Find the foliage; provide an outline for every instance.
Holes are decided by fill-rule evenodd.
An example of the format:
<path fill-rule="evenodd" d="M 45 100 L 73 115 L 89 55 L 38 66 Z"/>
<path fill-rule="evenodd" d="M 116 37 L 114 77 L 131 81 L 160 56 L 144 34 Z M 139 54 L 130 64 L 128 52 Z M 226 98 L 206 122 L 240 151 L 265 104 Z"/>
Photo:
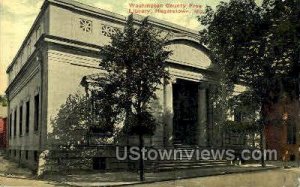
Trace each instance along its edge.
<path fill-rule="evenodd" d="M 49 135 L 49 146 L 54 146 L 55 150 L 72 150 L 81 147 L 89 145 L 92 140 L 94 144 L 95 143 L 109 144 L 113 141 L 111 137 L 107 135 L 108 132 L 116 136 L 118 132 L 118 128 L 111 129 L 111 126 L 107 126 L 107 124 L 100 120 L 97 121 L 97 126 L 93 121 L 95 116 L 93 115 L 91 110 L 87 107 L 91 101 L 91 99 L 86 97 L 79 94 L 69 95 L 69 96 L 64 104 L 60 108 L 57 115 L 51 121 L 52 131 Z M 97 129 L 94 131 L 100 131 L 104 133 L 99 133 L 94 137 L 92 133 L 93 128 Z M 97 128 L 99 126 L 100 130 Z"/>
<path fill-rule="evenodd" d="M 0 102 L 1 106 L 5 106 L 4 107 L 8 105 L 7 103 L 7 99 L 6 96 L 1 96 L 0 94 Z"/>
<path fill-rule="evenodd" d="M 52 146 L 60 145 L 60 148 L 67 149 L 75 148 L 77 146 L 86 142 L 86 135 L 89 127 L 87 115 L 86 104 L 86 98 L 77 94 L 71 95 L 67 98 L 66 103 L 62 105 L 56 117 L 51 121 L 52 127 L 52 132 L 49 136 L 49 141 Z"/>
<path fill-rule="evenodd" d="M 200 17 L 199 20 L 205 27 L 200 33 L 201 37 L 201 42 L 210 49 L 212 61 L 219 66 L 220 72 L 224 75 L 226 80 L 235 84 L 243 84 L 247 86 L 252 98 L 256 98 L 257 103 L 260 108 L 260 119 L 257 121 L 260 125 L 260 146 L 262 150 L 265 147 L 264 126 L 269 123 L 270 109 L 285 100 L 291 100 L 298 103 L 299 91 L 300 39 L 300 4 L 299 0 L 264 0 L 261 7 L 257 6 L 254 0 L 231 0 L 228 2 L 221 2 L 214 11 L 211 7 L 206 7 L 206 14 Z M 248 106 L 251 106 L 251 100 L 247 100 Z M 265 166 L 264 158 L 262 158 L 262 166 Z M 280 114 L 277 118 L 281 118 Z"/>
<path fill-rule="evenodd" d="M 209 89 L 209 93 L 208 102 L 211 106 L 211 110 L 210 112 L 212 120 L 213 131 L 211 132 L 212 134 L 213 140 L 212 138 L 211 143 L 214 145 L 221 145 L 222 141 L 222 127 L 225 121 L 227 121 L 228 117 L 229 105 L 228 100 L 232 94 L 232 90 L 230 86 L 228 86 L 227 82 L 221 77 L 218 82 L 217 81 L 214 85 L 210 85 Z"/>
<path fill-rule="evenodd" d="M 211 86 L 210 87 L 209 103 L 212 103 L 213 111 L 213 116 L 214 126 L 220 126 L 224 123 L 223 122 L 227 120 L 228 116 L 228 111 L 230 107 L 229 104 L 228 100 L 232 94 L 233 90 L 232 85 L 230 85 L 230 83 L 225 81 L 222 77 L 220 80 L 219 78 L 219 82 L 215 83 L 215 85 Z"/>
<path fill-rule="evenodd" d="M 242 83 L 248 86 L 251 94 L 256 98 L 261 108 L 262 119 L 266 115 L 263 110 L 265 106 L 278 102 L 283 96 L 297 97 L 297 83 L 299 71 L 300 45 L 300 37 L 299 33 L 300 25 L 299 21 L 300 15 L 300 7 L 298 1 L 290 0 L 285 1 L 273 0 L 265 0 L 262 7 L 257 6 L 254 0 L 232 0 L 229 2 L 221 2 L 215 11 L 211 7 L 207 7 L 205 16 L 199 17 L 199 21 L 206 27 L 200 32 L 201 38 L 201 42 L 210 48 L 212 60 L 220 67 L 221 73 L 225 74 L 225 79 L 233 83 L 238 84 Z"/>
<path fill-rule="evenodd" d="M 129 18 L 123 32 L 120 31 L 111 37 L 111 44 L 102 47 L 101 52 L 102 60 L 100 67 L 107 71 L 108 75 L 103 80 L 104 84 L 97 84 L 100 88 L 96 93 L 97 100 L 101 103 L 106 102 L 116 111 L 116 115 L 109 115 L 109 117 L 116 118 L 126 117 L 124 130 L 131 134 L 152 134 L 157 124 L 149 111 L 151 101 L 156 99 L 156 94 L 154 93 L 158 90 L 158 86 L 163 84 L 168 78 L 168 73 L 166 69 L 166 61 L 171 52 L 165 50 L 164 45 L 166 41 L 166 38 L 161 37 L 161 33 L 150 26 L 146 18 L 138 27 L 134 26 L 134 22 L 132 17 Z M 102 97 L 106 93 L 113 97 Z"/>
<path fill-rule="evenodd" d="M 247 122 L 228 121 L 225 121 L 222 127 L 222 129 L 226 132 L 230 132 L 228 131 L 235 133 L 250 133 L 248 134 L 255 132 L 259 132 L 260 130 L 260 125 L 259 123 Z"/>
<path fill-rule="evenodd" d="M 118 121 L 118 119 L 125 117 L 125 122 L 123 132 L 128 135 L 133 134 L 137 134 L 139 138 L 140 154 L 144 143 L 143 136 L 147 134 L 153 134 L 158 122 L 152 115 L 151 110 L 151 101 L 156 99 L 156 92 L 163 83 L 168 80 L 169 75 L 166 69 L 166 61 L 171 53 L 165 49 L 166 37 L 162 37 L 162 33 L 156 30 L 149 25 L 146 17 L 140 25 L 134 25 L 133 15 L 128 18 L 123 32 L 119 31 L 111 37 L 111 44 L 103 46 L 100 51 L 102 59 L 100 67 L 108 73 L 101 82 L 106 84 L 98 84 L 99 90 L 94 92 L 97 102 L 106 104 L 111 107 L 111 111 L 118 111 L 112 115 L 106 116 L 113 119 L 109 121 Z M 141 156 L 139 163 L 140 176 L 140 180 L 144 180 L 144 163 Z M 112 95 L 112 98 L 104 96 L 106 94 Z"/>
<path fill-rule="evenodd" d="M 280 1 L 264 1 L 263 7 L 258 7 L 253 0 L 248 0 L 242 1 L 236 0 L 232 0 L 227 3 L 223 2 L 218 6 L 216 11 L 209 7 L 206 10 L 206 14 L 199 18 L 200 22 L 207 27 L 200 32 L 202 41 L 211 51 L 213 61 L 219 65 L 226 78 L 233 83 L 244 83 L 250 88 L 259 100 L 261 104 L 276 102 L 280 99 L 283 93 L 287 93 L 291 96 L 296 96 L 295 82 L 299 72 L 299 7 L 294 0 Z"/>
<path fill-rule="evenodd" d="M 90 88 L 90 93 L 88 96 L 88 101 L 87 105 L 89 106 L 90 118 L 89 122 L 94 129 L 98 129 L 99 132 L 106 133 L 113 133 L 116 129 L 116 124 L 120 122 L 122 116 L 120 115 L 121 109 L 116 106 L 119 99 L 117 94 L 118 88 L 114 83 L 110 82 L 107 78 L 100 75 L 89 77 L 84 77 L 82 81 L 82 86 L 86 87 L 89 86 Z M 89 83 L 86 81 L 90 81 Z"/>
<path fill-rule="evenodd" d="M 126 121 L 126 125 L 123 130 L 125 130 L 122 132 L 126 132 L 130 135 L 138 134 L 149 135 L 153 135 L 156 126 L 159 125 L 156 119 L 148 112 L 142 112 L 140 115 L 140 119 L 137 119 L 138 116 L 133 114 L 127 115 Z"/>
<path fill-rule="evenodd" d="M 259 98 L 255 97 L 256 95 L 251 92 L 251 90 L 247 90 L 237 95 L 231 97 L 228 101 L 229 108 L 231 112 L 232 115 L 237 114 L 241 115 L 241 121 L 255 123 L 258 119 L 258 113 L 257 113 L 260 107 Z"/>

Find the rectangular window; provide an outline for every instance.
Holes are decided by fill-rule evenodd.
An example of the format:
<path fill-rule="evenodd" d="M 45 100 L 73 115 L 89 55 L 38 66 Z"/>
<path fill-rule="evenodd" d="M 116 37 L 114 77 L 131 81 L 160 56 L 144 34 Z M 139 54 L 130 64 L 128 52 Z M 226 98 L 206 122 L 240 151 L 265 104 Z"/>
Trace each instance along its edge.
<path fill-rule="evenodd" d="M 25 159 L 28 160 L 28 150 L 26 150 L 25 153 Z"/>
<path fill-rule="evenodd" d="M 30 103 L 28 100 L 26 103 L 26 112 L 25 125 L 26 129 L 25 130 L 26 133 L 29 133 L 29 124 L 30 110 Z"/>
<path fill-rule="evenodd" d="M 16 157 L 16 150 L 14 150 L 14 157 Z"/>
<path fill-rule="evenodd" d="M 23 55 L 24 54 L 23 51 L 20 53 L 19 60 L 19 62 L 23 65 L 25 63 L 25 59 Z"/>
<path fill-rule="evenodd" d="M 34 130 L 37 131 L 38 131 L 39 127 L 39 94 L 35 96 L 34 99 Z"/>
<path fill-rule="evenodd" d="M 27 51 L 27 58 L 29 58 L 31 54 L 31 40 L 28 40 L 27 47 L 26 45 Z"/>
<path fill-rule="evenodd" d="M 16 137 L 16 136 L 17 128 L 16 130 L 17 124 L 17 108 L 14 113 L 14 137 Z"/>
<path fill-rule="evenodd" d="M 23 107 L 21 104 L 19 111 L 19 135 L 21 136 L 23 133 L 23 128 L 22 130 L 23 127 L 23 123 L 22 125 L 23 121 Z"/>
<path fill-rule="evenodd" d="M 10 113 L 9 122 L 9 138 L 11 138 L 12 134 L 12 113 Z"/>
<path fill-rule="evenodd" d="M 37 162 L 38 160 L 38 152 L 36 151 L 34 151 L 34 161 Z"/>

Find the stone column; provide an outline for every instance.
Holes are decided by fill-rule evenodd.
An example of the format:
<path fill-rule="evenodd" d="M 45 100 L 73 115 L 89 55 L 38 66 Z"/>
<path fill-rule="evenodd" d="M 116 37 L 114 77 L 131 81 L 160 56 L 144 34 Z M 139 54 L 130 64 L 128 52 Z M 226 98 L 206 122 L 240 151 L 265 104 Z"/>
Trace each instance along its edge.
<path fill-rule="evenodd" d="M 173 109 L 173 88 L 172 84 L 176 81 L 173 79 L 165 83 L 164 88 L 164 122 L 164 145 L 167 146 L 173 146 L 173 118 L 174 114 Z"/>
<path fill-rule="evenodd" d="M 207 101 L 206 88 L 201 85 L 201 82 L 198 88 L 198 125 L 196 134 L 197 138 L 197 144 L 200 146 L 207 146 Z"/>
<path fill-rule="evenodd" d="M 206 88 L 207 102 L 207 146 L 214 146 L 215 144 L 215 140 L 219 138 L 218 137 L 213 137 L 214 135 L 213 119 L 213 104 L 211 100 L 211 87 L 209 84 L 207 90 Z M 216 133 L 215 135 L 216 136 Z"/>

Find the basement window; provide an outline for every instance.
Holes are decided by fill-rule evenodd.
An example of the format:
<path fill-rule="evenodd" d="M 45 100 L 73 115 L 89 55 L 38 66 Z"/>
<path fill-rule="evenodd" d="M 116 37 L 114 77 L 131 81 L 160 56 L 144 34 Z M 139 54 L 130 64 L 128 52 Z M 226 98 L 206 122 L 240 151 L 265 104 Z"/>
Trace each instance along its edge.
<path fill-rule="evenodd" d="M 96 170 L 105 170 L 106 168 L 106 158 L 102 157 L 97 157 L 93 158 L 93 169 Z"/>

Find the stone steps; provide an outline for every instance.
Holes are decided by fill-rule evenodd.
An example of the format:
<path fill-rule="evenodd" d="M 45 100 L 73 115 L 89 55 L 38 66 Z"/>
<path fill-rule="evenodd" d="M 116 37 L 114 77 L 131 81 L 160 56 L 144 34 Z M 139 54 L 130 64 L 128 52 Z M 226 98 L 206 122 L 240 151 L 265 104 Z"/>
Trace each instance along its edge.
<path fill-rule="evenodd" d="M 225 161 L 207 161 L 201 160 L 195 161 L 197 160 L 186 161 L 188 160 L 182 161 L 175 160 L 173 161 L 159 161 L 157 164 L 155 169 L 160 171 L 164 170 L 183 169 L 201 168 L 216 167 L 221 167 L 230 165 L 229 162 Z"/>
<path fill-rule="evenodd" d="M 158 171 L 164 171 L 182 169 L 187 169 L 204 168 L 208 168 L 225 167 L 230 165 L 230 162 L 225 160 L 215 160 L 211 159 L 207 160 L 200 159 L 196 159 L 195 152 L 193 156 L 194 157 L 189 158 L 188 155 L 192 155 L 191 154 L 195 147 L 188 145 L 174 144 L 174 149 L 182 151 L 182 155 L 181 159 L 174 159 L 174 155 L 172 153 L 170 161 L 168 160 L 146 161 L 146 168 L 150 168 L 154 169 Z M 179 155 L 181 154 L 178 154 L 178 158 L 180 158 Z"/>
<path fill-rule="evenodd" d="M 219 166 L 213 165 L 208 165 L 200 166 L 196 165 L 190 166 L 184 166 L 168 167 L 160 167 L 156 170 L 161 171 L 168 171 L 172 170 L 185 169 L 190 169 L 201 168 L 205 169 L 203 168 L 214 168 L 219 167 L 217 168 L 224 167 L 228 166 L 228 164 L 224 164 L 222 165 L 217 165 Z"/>

